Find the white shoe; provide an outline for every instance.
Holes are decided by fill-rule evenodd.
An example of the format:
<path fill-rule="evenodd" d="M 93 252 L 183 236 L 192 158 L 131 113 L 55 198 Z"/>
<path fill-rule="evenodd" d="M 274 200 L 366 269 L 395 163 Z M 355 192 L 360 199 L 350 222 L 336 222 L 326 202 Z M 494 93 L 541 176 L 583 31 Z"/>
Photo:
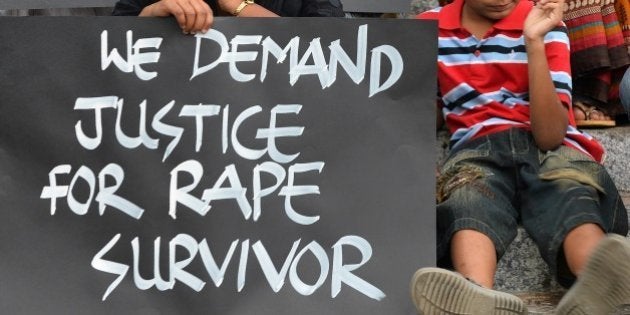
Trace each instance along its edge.
<path fill-rule="evenodd" d="M 560 301 L 556 310 L 556 314 L 571 314 L 598 315 L 619 314 L 620 307 L 630 303 L 630 241 L 619 235 L 611 234 L 600 242 L 589 259 L 582 274 L 571 288 Z"/>
<path fill-rule="evenodd" d="M 500 315 L 528 314 L 523 301 L 519 298 L 510 294 L 485 288 L 470 281 L 457 273 L 438 268 L 422 268 L 415 273 L 411 282 L 411 293 L 414 303 L 420 314 L 428 315 L 441 314 Z"/>

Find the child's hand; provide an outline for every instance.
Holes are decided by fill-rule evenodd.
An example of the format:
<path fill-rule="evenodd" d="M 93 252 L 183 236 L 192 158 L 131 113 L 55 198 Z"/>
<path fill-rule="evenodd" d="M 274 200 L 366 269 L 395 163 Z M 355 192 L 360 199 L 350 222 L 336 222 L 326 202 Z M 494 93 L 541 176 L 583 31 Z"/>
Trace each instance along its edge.
<path fill-rule="evenodd" d="M 561 21 L 565 4 L 564 0 L 539 0 L 532 9 L 528 15 L 524 23 L 524 36 L 528 39 L 542 39 L 549 31 L 558 26 Z"/>

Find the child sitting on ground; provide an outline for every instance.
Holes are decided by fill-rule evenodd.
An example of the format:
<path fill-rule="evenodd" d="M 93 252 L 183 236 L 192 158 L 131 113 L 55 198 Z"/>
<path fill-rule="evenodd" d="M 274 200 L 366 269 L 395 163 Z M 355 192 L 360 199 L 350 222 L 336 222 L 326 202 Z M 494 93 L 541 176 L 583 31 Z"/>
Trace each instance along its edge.
<path fill-rule="evenodd" d="M 568 37 L 562 19 L 564 0 L 541 0 L 535 4 L 526 0 L 456 0 L 451 4 L 420 14 L 418 18 L 438 20 L 438 81 L 441 113 L 438 126 L 443 120 L 451 133 L 451 152 L 441 169 L 437 194 L 438 265 L 455 271 L 437 268 L 424 268 L 417 271 L 411 283 L 412 296 L 418 311 L 429 314 L 527 314 L 525 303 L 515 296 L 492 290 L 496 263 L 517 234 L 517 225 L 521 224 L 532 238 L 560 284 L 571 287 L 556 309 L 559 314 L 608 314 L 621 304 L 630 303 L 630 243 L 623 237 L 628 231 L 627 213 L 615 186 L 602 165 L 604 150 L 596 140 L 576 129 L 572 111 L 571 81 Z"/>

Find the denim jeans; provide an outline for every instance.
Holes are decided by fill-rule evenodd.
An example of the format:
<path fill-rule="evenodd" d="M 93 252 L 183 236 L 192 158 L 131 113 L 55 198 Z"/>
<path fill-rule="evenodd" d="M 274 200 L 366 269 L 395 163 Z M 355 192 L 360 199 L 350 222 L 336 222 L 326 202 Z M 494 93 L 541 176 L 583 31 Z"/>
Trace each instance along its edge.
<path fill-rule="evenodd" d="M 630 68 L 627 68 L 625 72 L 619 85 L 619 94 L 620 100 L 625 111 L 628 116 L 629 119 L 630 117 Z"/>
<path fill-rule="evenodd" d="M 615 186 L 604 167 L 579 151 L 563 145 L 552 151 L 543 152 L 538 149 L 530 131 L 514 128 L 505 131 L 473 139 L 457 147 L 448 157 L 441 170 L 437 188 L 437 211 L 438 265 L 450 267 L 450 239 L 455 232 L 464 229 L 476 230 L 485 234 L 493 241 L 499 259 L 516 236 L 518 224 L 522 225 L 536 244 L 542 256 L 562 285 L 569 286 L 575 278 L 568 271 L 562 250 L 562 243 L 568 232 L 580 225 L 587 223 L 597 224 L 607 233 L 617 233 L 625 236 L 628 231 L 628 220 L 626 210 Z"/>

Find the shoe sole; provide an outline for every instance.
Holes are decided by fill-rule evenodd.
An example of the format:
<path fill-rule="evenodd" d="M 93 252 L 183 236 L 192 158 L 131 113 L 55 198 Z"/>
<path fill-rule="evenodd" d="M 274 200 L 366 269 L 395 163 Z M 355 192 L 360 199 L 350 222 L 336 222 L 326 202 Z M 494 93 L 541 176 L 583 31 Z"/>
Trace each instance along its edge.
<path fill-rule="evenodd" d="M 618 306 L 630 303 L 630 243 L 626 238 L 618 235 L 608 235 L 595 250 L 586 265 L 582 275 L 574 285 L 574 289 L 569 290 L 560 302 L 556 310 L 556 314 L 563 315 L 584 315 L 607 314 L 615 313 Z"/>
<path fill-rule="evenodd" d="M 515 296 L 505 293 L 484 288 L 474 284 L 458 274 L 440 268 L 422 268 L 415 273 L 412 279 L 411 286 L 412 299 L 417 308 L 425 315 L 449 314 L 454 315 L 504 315 L 527 314 L 526 308 L 522 300 Z"/>

